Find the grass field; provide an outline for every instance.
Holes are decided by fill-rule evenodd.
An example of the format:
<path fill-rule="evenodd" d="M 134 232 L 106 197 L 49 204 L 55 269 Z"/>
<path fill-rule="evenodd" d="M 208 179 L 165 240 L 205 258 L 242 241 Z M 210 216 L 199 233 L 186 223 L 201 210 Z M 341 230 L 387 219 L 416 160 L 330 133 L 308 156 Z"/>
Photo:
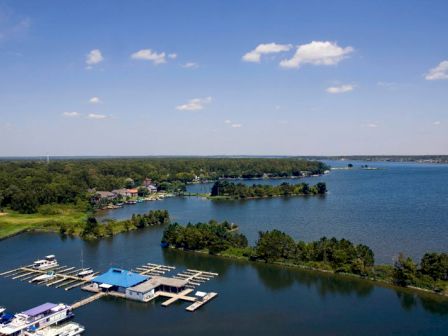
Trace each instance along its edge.
<path fill-rule="evenodd" d="M 16 212 L 7 210 L 0 215 L 0 239 L 3 239 L 21 232 L 30 230 L 51 231 L 58 231 L 60 226 L 64 224 L 71 227 L 82 226 L 87 216 L 86 212 L 72 206 L 62 205 L 52 205 L 50 210 L 48 207 L 41 212 L 34 214 L 20 214 Z"/>

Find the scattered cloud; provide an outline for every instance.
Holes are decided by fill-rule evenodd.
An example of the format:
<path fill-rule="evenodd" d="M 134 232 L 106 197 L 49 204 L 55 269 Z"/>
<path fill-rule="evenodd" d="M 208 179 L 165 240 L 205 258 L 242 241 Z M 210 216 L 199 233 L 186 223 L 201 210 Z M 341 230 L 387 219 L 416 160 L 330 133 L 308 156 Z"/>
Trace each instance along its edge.
<path fill-rule="evenodd" d="M 289 51 L 292 47 L 292 45 L 288 44 L 266 43 L 268 44 L 259 44 L 256 48 L 249 52 L 243 55 L 242 60 L 248 62 L 252 62 L 259 63 L 262 55 L 277 53 Z"/>
<path fill-rule="evenodd" d="M 176 59 L 177 58 L 177 54 L 175 53 L 170 53 L 169 55 L 168 53 L 168 58 L 172 59 Z"/>
<path fill-rule="evenodd" d="M 194 62 L 188 62 L 182 65 L 183 68 L 195 69 L 199 67 L 199 64 Z"/>
<path fill-rule="evenodd" d="M 234 128 L 239 128 L 243 127 L 243 125 L 238 123 L 231 124 L 231 127 Z"/>
<path fill-rule="evenodd" d="M 448 60 L 445 60 L 441 62 L 434 68 L 430 69 L 430 71 L 425 75 L 425 79 L 428 80 L 447 80 L 448 78 Z"/>
<path fill-rule="evenodd" d="M 433 125 L 437 126 L 441 125 L 441 122 L 439 121 L 435 121 L 434 120 Z"/>
<path fill-rule="evenodd" d="M 88 120 L 89 119 L 100 120 L 108 118 L 108 116 L 103 114 L 91 113 L 87 115 Z"/>
<path fill-rule="evenodd" d="M 63 112 L 62 116 L 63 115 L 65 117 L 72 118 L 81 116 L 80 115 L 80 113 L 78 112 Z"/>
<path fill-rule="evenodd" d="M 375 128 L 379 127 L 379 125 L 375 123 L 371 123 L 367 124 L 367 127 L 371 128 Z"/>
<path fill-rule="evenodd" d="M 280 66 L 286 68 L 298 68 L 304 64 L 323 65 L 336 65 L 355 50 L 351 47 L 340 47 L 336 42 L 322 41 L 312 41 L 311 43 L 299 45 L 294 55 L 291 59 L 285 59 L 280 62 Z"/>
<path fill-rule="evenodd" d="M 87 68 L 91 70 L 92 66 L 97 64 L 103 61 L 104 59 L 104 58 L 100 50 L 98 49 L 92 49 L 86 56 L 86 60 Z"/>
<path fill-rule="evenodd" d="M 203 98 L 195 98 L 190 100 L 186 103 L 181 105 L 176 106 L 176 109 L 182 111 L 196 111 L 204 109 L 205 105 L 209 104 L 212 100 L 212 97 L 207 97 Z"/>
<path fill-rule="evenodd" d="M 143 49 L 136 52 L 131 55 L 131 58 L 137 60 L 151 61 L 155 64 L 161 64 L 166 63 L 166 56 L 165 52 L 158 53 L 149 49 Z"/>
<path fill-rule="evenodd" d="M 95 96 L 89 99 L 89 103 L 94 104 L 98 104 L 102 102 L 100 98 Z"/>
<path fill-rule="evenodd" d="M 343 84 L 345 85 L 341 85 L 329 87 L 326 90 L 326 92 L 332 94 L 337 94 L 346 93 L 354 90 L 354 86 L 349 84 Z"/>
<path fill-rule="evenodd" d="M 0 5 L 0 42 L 16 38 L 21 36 L 26 33 L 29 29 L 31 25 L 31 20 L 27 17 L 22 17 L 17 15 L 12 9 L 5 5 Z"/>
<path fill-rule="evenodd" d="M 231 124 L 232 123 L 230 119 L 229 121 L 228 119 L 223 122 L 226 124 Z"/>

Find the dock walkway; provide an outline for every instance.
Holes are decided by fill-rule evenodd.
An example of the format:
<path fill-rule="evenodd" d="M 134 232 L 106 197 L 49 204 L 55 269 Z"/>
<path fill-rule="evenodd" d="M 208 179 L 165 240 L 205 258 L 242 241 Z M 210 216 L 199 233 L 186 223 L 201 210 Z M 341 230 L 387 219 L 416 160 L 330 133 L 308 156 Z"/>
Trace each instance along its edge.
<path fill-rule="evenodd" d="M 101 298 L 102 297 L 107 295 L 107 293 L 101 292 L 100 292 L 93 295 L 79 301 L 74 303 L 71 305 L 72 309 L 76 309 L 92 302 Z"/>

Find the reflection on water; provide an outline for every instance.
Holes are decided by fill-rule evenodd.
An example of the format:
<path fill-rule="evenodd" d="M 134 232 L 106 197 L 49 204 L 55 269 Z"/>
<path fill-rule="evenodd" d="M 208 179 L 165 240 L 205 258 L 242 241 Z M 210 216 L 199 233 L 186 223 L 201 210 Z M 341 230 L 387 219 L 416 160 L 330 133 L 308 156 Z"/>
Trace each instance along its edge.
<path fill-rule="evenodd" d="M 400 301 L 401 305 L 405 310 L 410 311 L 420 306 L 425 310 L 431 313 L 441 315 L 448 315 L 448 299 L 441 297 L 436 297 L 433 295 L 428 296 L 427 294 L 421 293 L 417 294 L 406 290 L 397 290 L 396 293 Z"/>

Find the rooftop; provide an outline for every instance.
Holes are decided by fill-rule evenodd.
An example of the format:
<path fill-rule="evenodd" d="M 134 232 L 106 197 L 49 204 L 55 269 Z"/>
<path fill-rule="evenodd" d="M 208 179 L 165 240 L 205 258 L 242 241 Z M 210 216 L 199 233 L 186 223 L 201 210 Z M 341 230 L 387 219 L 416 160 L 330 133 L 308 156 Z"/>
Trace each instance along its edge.
<path fill-rule="evenodd" d="M 128 288 L 139 284 L 148 279 L 148 277 L 129 271 L 116 268 L 110 268 L 107 272 L 100 275 L 92 279 L 93 282 L 103 284 L 107 284 L 120 287 Z"/>
<path fill-rule="evenodd" d="M 143 293 L 162 285 L 166 286 L 175 287 L 177 288 L 185 286 L 188 282 L 185 280 L 177 279 L 173 278 L 158 276 L 153 276 L 148 280 L 130 288 L 129 289 L 136 292 L 143 292 Z"/>
<path fill-rule="evenodd" d="M 23 312 L 22 314 L 24 314 L 28 316 L 33 317 L 41 314 L 54 308 L 58 306 L 57 304 L 49 303 L 45 303 L 36 307 L 35 307 Z"/>

